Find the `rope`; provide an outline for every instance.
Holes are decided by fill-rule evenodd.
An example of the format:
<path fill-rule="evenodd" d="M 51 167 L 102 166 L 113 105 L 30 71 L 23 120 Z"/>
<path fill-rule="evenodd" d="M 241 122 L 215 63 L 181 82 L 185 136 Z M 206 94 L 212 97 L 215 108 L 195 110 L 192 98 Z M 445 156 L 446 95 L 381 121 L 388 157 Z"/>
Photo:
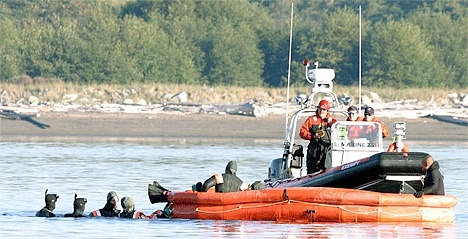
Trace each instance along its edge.
<path fill-rule="evenodd" d="M 197 208 L 194 211 L 190 212 L 182 212 L 175 210 L 171 210 L 174 212 L 176 212 L 182 214 L 192 214 L 196 212 L 206 213 L 210 214 L 221 213 L 231 212 L 243 209 L 247 209 L 258 208 L 276 205 L 282 204 L 289 201 L 281 201 L 279 202 L 266 204 L 247 206 L 239 206 L 236 208 L 231 209 L 229 210 L 213 211 L 209 211 L 201 210 Z"/>
<path fill-rule="evenodd" d="M 382 209 L 377 209 L 373 211 L 367 212 L 361 212 L 353 211 L 349 209 L 346 208 L 346 206 L 340 205 L 334 205 L 315 203 L 305 202 L 293 200 L 290 201 L 293 202 L 304 204 L 307 204 L 317 206 L 332 207 L 339 208 L 347 212 L 352 213 L 358 215 L 363 215 L 375 213 L 380 213 L 395 216 L 408 216 L 422 214 L 422 212 L 421 211 L 414 213 L 402 214 L 398 214 L 382 211 L 380 210 Z"/>

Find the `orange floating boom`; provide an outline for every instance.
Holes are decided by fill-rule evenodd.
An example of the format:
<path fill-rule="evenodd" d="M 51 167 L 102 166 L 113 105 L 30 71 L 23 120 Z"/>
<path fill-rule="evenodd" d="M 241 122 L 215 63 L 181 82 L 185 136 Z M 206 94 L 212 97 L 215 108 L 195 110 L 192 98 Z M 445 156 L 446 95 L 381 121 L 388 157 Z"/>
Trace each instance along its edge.
<path fill-rule="evenodd" d="M 352 189 L 299 187 L 300 188 L 278 188 L 229 193 L 173 192 L 169 195 L 170 207 L 173 218 L 225 220 L 257 220 L 303 222 L 430 222 L 453 223 L 455 219 L 453 208 L 457 203 L 457 199 L 452 196 L 425 195 L 421 198 L 416 198 L 412 195 L 402 194 L 379 193 Z"/>

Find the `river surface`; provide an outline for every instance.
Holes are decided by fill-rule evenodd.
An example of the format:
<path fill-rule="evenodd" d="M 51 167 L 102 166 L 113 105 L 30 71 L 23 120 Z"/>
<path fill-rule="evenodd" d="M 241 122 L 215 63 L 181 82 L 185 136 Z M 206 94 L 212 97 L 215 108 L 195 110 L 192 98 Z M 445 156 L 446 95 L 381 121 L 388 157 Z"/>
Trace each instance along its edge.
<path fill-rule="evenodd" d="M 374 238 L 468 238 L 468 202 L 467 181 L 468 147 L 464 144 L 460 146 L 439 144 L 433 145 L 427 143 L 411 147 L 411 151 L 420 151 L 432 154 L 440 163 L 445 179 L 446 194 L 457 196 L 458 204 L 455 209 L 456 221 L 452 224 L 364 223 L 321 223 L 299 224 L 267 222 L 163 219 L 151 220 L 70 218 L 59 217 L 73 211 L 73 198 L 76 191 L 80 197 L 87 197 L 86 213 L 104 207 L 107 193 L 112 190 L 116 191 L 120 197 L 131 196 L 135 201 L 136 209 L 148 214 L 157 209 L 162 209 L 164 204 L 150 204 L 147 195 L 147 185 L 155 180 L 170 190 L 185 190 L 198 181 L 203 181 L 214 173 L 223 173 L 226 164 L 231 160 L 238 161 L 238 176 L 249 183 L 266 178 L 270 160 L 281 156 L 283 148 L 262 143 L 251 145 L 241 143 L 226 145 L 207 144 L 195 145 L 169 145 L 126 143 L 78 143 L 0 142 L 0 238 L 145 238 L 155 237 L 164 238 Z M 55 218 L 35 218 L 35 213 L 44 206 L 44 189 L 60 195 L 55 212 L 59 216 Z"/>

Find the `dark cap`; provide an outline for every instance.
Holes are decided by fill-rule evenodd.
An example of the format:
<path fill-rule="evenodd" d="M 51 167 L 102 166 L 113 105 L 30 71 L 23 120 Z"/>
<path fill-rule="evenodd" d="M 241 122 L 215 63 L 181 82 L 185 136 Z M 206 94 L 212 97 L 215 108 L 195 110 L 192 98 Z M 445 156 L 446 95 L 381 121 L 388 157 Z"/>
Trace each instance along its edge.
<path fill-rule="evenodd" d="M 364 115 L 374 115 L 374 109 L 371 107 L 366 107 L 364 113 Z"/>
<path fill-rule="evenodd" d="M 350 106 L 347 110 L 348 112 L 353 111 L 358 111 L 358 108 L 355 106 Z"/>

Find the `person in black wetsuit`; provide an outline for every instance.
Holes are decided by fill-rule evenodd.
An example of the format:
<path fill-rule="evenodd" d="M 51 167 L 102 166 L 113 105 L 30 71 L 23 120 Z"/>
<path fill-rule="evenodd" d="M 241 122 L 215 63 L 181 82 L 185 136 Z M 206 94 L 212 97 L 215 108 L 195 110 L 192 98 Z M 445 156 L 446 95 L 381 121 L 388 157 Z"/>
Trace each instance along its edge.
<path fill-rule="evenodd" d="M 36 217 L 53 217 L 57 216 L 53 213 L 53 211 L 55 208 L 57 199 L 59 198 L 59 195 L 55 194 L 47 194 L 48 190 L 47 188 L 45 191 L 45 207 L 44 207 L 36 213 Z"/>
<path fill-rule="evenodd" d="M 116 193 L 117 192 L 112 191 L 108 193 L 107 197 L 107 201 L 104 207 L 101 209 L 93 211 L 88 215 L 91 217 L 118 217 L 120 212 L 121 211 L 117 209 L 119 203 L 119 199 Z"/>
<path fill-rule="evenodd" d="M 124 197 L 121 199 L 122 211 L 119 215 L 120 218 L 139 219 L 154 219 L 160 217 L 162 217 L 162 213 L 164 213 L 160 210 L 158 210 L 149 215 L 145 215 L 143 212 L 135 210 L 135 205 L 134 200 L 130 197 L 126 196 L 128 197 Z"/>
<path fill-rule="evenodd" d="M 64 215 L 64 217 L 86 217 L 83 215 L 85 208 L 85 204 L 87 203 L 87 199 L 85 198 L 77 198 L 77 193 L 75 193 L 74 201 L 73 206 L 74 210 L 73 213 L 69 213 Z"/>
<path fill-rule="evenodd" d="M 433 159 L 432 155 L 428 155 L 422 160 L 421 164 L 423 172 L 427 172 L 424 179 L 424 185 L 423 189 L 415 193 L 414 192 L 414 196 L 418 198 L 422 197 L 422 195 L 427 194 L 441 195 L 445 195 L 445 192 L 443 178 L 444 178 L 439 169 L 439 163 Z"/>
<path fill-rule="evenodd" d="M 230 161 L 227 165 L 224 174 L 215 174 L 206 180 L 201 186 L 201 188 L 197 188 L 197 191 L 207 192 L 211 187 L 215 186 L 215 192 L 223 192 L 221 193 L 230 192 L 243 191 L 249 189 L 249 185 L 243 182 L 240 178 L 236 176 L 237 166 L 236 161 Z"/>

